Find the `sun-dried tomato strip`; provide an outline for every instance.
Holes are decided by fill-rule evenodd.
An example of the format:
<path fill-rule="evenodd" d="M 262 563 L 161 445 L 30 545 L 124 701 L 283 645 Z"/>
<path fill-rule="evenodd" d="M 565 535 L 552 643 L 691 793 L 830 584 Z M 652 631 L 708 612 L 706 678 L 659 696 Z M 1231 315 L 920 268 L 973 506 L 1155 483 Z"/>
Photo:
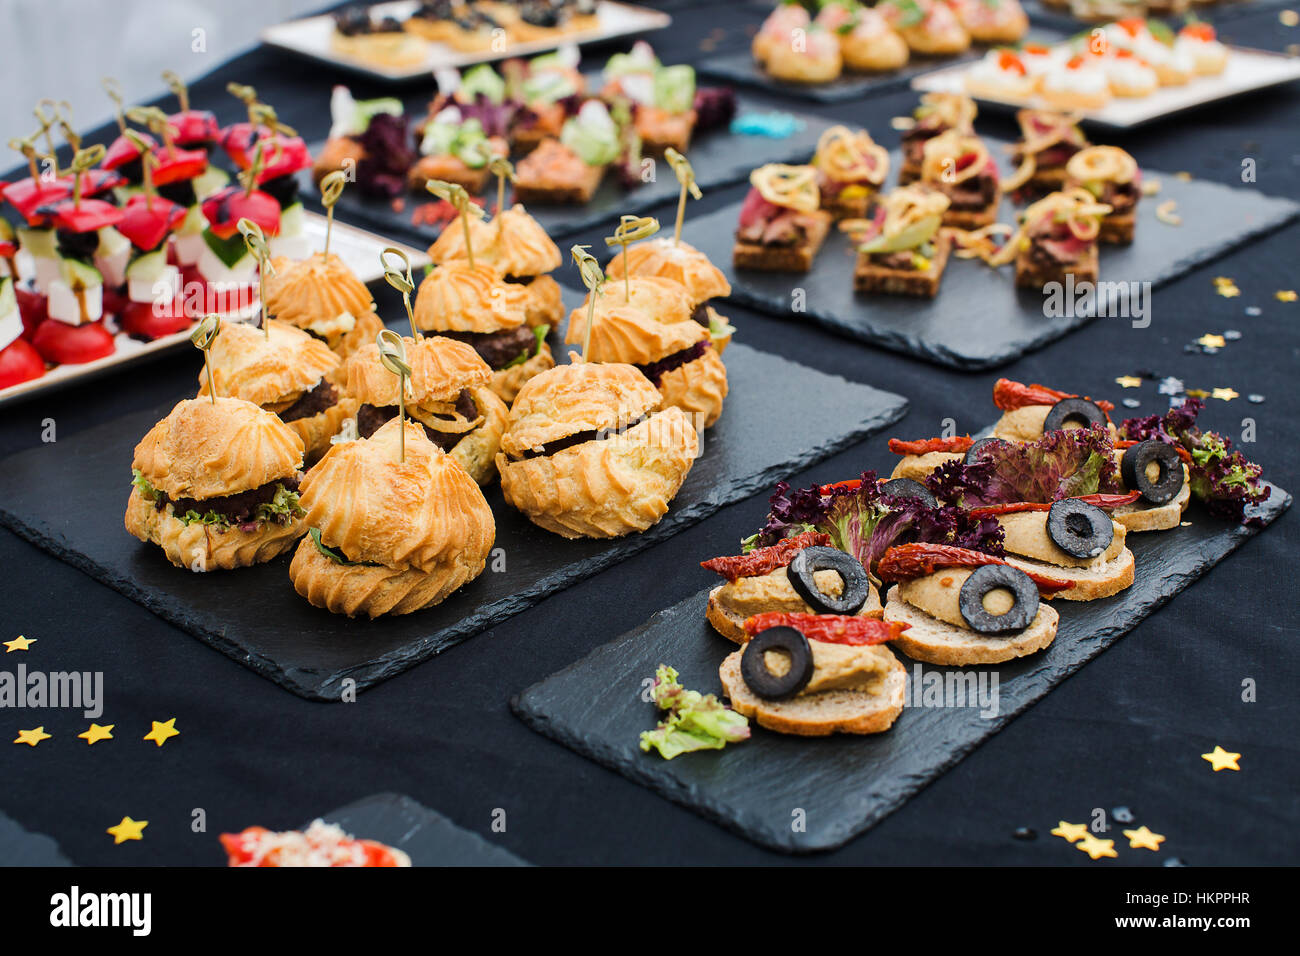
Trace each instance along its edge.
<path fill-rule="evenodd" d="M 1006 565 L 1005 561 L 992 555 L 953 546 L 927 543 L 914 543 L 894 546 L 887 550 L 877 566 L 877 574 L 884 581 L 905 581 L 929 575 L 939 568 L 950 567 L 975 568 L 986 565 Z M 1033 572 L 1025 571 L 1041 593 L 1052 593 L 1073 587 L 1073 583 Z"/>
<path fill-rule="evenodd" d="M 799 631 L 808 639 L 829 643 L 857 646 L 873 645 L 896 639 L 910 625 L 902 622 L 887 622 L 874 618 L 855 616 L 778 612 L 767 612 L 746 618 L 744 626 L 750 637 L 770 628 L 781 626 L 791 627 Z"/>
<path fill-rule="evenodd" d="M 1192 461 L 1191 453 L 1183 446 L 1174 444 L 1166 443 L 1175 450 L 1181 460 L 1186 464 L 1190 464 Z M 1125 450 L 1141 442 L 1134 440 L 1117 440 L 1113 442 L 1113 447 L 1118 450 Z"/>
<path fill-rule="evenodd" d="M 969 450 L 974 440 L 968 435 L 960 436 L 940 437 L 910 441 L 895 439 L 890 439 L 888 443 L 889 450 L 895 454 L 904 456 L 911 455 L 923 455 L 934 452 L 942 452 L 963 453 Z"/>
<path fill-rule="evenodd" d="M 969 514 L 973 518 L 995 517 L 999 515 L 1026 512 L 1048 512 L 1054 503 L 1012 502 L 970 509 Z M 1074 500 L 1078 500 L 1104 510 L 1109 510 L 1135 502 L 1141 495 L 1136 492 L 1124 494 L 1093 494 L 1075 497 Z"/>
<path fill-rule="evenodd" d="M 1062 399 L 1080 397 L 1074 394 L 1061 391 L 1038 384 L 1025 384 L 1004 378 L 999 378 L 995 384 L 993 392 L 993 402 L 1002 411 L 1012 411 L 1032 405 L 1054 405 Z M 1108 413 L 1114 409 L 1114 405 L 1108 401 L 1091 399 L 1083 396 Z"/>
<path fill-rule="evenodd" d="M 830 536 L 820 532 L 805 532 L 783 540 L 772 546 L 756 549 L 744 555 L 716 557 L 701 563 L 701 567 L 714 572 L 732 582 L 742 577 L 759 576 L 788 565 L 798 551 L 814 545 L 830 545 Z"/>
<path fill-rule="evenodd" d="M 833 490 L 838 489 L 857 490 L 862 484 L 861 479 L 849 479 L 841 481 L 823 485 L 819 489 L 820 493 L 824 495 L 830 494 Z"/>

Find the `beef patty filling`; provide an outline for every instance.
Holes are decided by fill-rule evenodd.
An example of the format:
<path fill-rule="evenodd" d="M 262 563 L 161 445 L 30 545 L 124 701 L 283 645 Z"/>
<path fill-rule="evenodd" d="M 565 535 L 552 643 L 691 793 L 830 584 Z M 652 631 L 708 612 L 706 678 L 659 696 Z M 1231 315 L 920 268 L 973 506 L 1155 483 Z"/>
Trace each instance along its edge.
<path fill-rule="evenodd" d="M 709 339 L 703 339 L 692 346 L 669 355 L 655 362 L 636 366 L 657 388 L 661 384 L 663 375 L 688 363 L 701 358 L 712 345 Z"/>
<path fill-rule="evenodd" d="M 531 327 L 523 325 L 513 329 L 489 333 L 460 332 L 450 331 L 436 333 L 471 345 L 477 353 L 494 371 L 504 368 L 521 357 L 528 358 L 537 347 L 537 336 Z"/>
<path fill-rule="evenodd" d="M 160 512 L 170 503 L 176 516 L 187 523 L 193 520 L 199 520 L 206 524 L 224 523 L 245 530 L 254 530 L 258 521 L 271 521 L 277 524 L 287 524 L 302 511 L 297 506 L 296 494 L 302 475 L 298 473 L 234 495 L 200 499 L 185 497 L 171 498 L 161 490 L 151 489 L 153 505 Z M 284 500 L 291 495 L 292 501 Z"/>
<path fill-rule="evenodd" d="M 383 425 L 399 414 L 398 406 L 375 406 L 363 403 L 358 409 L 357 418 L 358 433 L 363 438 L 368 438 Z M 418 422 L 424 429 L 430 440 L 445 452 L 449 452 L 468 432 L 451 433 L 439 431 L 422 422 Z M 476 419 L 480 413 L 471 393 L 468 389 L 462 389 L 456 398 L 455 411 L 467 420 Z M 435 415 L 431 417 L 453 421 L 449 416 Z"/>
<path fill-rule="evenodd" d="M 518 455 L 511 455 L 512 460 L 517 461 L 550 456 L 564 449 L 589 442 L 606 440 L 622 434 L 646 420 L 647 416 L 643 414 L 630 421 L 610 428 L 587 430 L 546 443 L 537 450 L 529 449 Z"/>
<path fill-rule="evenodd" d="M 279 414 L 279 418 L 284 422 L 310 418 L 322 413 L 337 403 L 338 393 L 333 385 L 323 378 L 313 388 L 306 392 L 292 405 Z"/>

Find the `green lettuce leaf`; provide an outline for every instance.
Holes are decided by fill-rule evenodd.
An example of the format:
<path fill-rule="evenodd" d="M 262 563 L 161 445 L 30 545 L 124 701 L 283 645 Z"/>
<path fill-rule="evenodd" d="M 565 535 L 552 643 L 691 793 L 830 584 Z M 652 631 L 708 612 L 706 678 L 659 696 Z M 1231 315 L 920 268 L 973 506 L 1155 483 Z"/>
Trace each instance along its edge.
<path fill-rule="evenodd" d="M 640 749 L 645 752 L 655 749 L 667 760 L 684 753 L 711 749 L 722 749 L 726 744 L 747 740 L 750 735 L 748 719 L 724 706 L 713 694 L 705 695 L 686 689 L 680 684 L 676 670 L 666 665 L 660 665 L 656 672 L 654 687 L 652 692 L 655 703 L 669 714 L 652 730 L 640 734 Z"/>

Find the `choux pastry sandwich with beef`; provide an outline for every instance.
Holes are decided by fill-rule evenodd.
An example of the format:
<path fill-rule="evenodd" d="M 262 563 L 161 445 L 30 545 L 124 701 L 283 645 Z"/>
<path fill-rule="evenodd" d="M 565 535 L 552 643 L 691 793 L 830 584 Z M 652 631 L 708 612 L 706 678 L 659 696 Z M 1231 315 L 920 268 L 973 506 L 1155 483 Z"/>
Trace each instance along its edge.
<path fill-rule="evenodd" d="M 702 252 L 685 242 L 664 237 L 657 237 L 631 246 L 614 256 L 606 266 L 606 275 L 610 280 L 621 279 L 627 274 L 673 280 L 684 288 L 689 299 L 692 319 L 709 330 L 710 337 L 717 352 L 722 355 L 735 330 L 729 320 L 718 312 L 715 305 L 717 299 L 730 295 L 731 287 L 723 272 Z M 612 280 L 606 287 L 606 291 L 612 290 L 615 284 Z"/>
<path fill-rule="evenodd" d="M 376 617 L 411 613 L 438 603 L 482 572 L 495 539 L 495 519 L 478 485 L 453 457 L 431 442 L 421 424 L 401 418 L 389 420 L 368 438 L 335 444 L 302 481 L 303 524 L 311 530 L 296 550 L 288 573 L 297 592 L 314 605 L 339 615 Z"/>
<path fill-rule="evenodd" d="M 126 530 L 142 541 L 159 545 L 172 565 L 198 572 L 233 569 L 268 561 L 289 549 L 306 530 L 298 492 L 305 447 L 298 434 L 271 412 L 241 398 L 205 397 L 180 401 L 136 446 L 132 463 L 133 485 L 125 516 Z"/>
<path fill-rule="evenodd" d="M 414 316 L 417 327 L 426 333 L 457 339 L 471 346 L 491 369 L 491 388 L 505 401 L 512 401 L 520 386 L 531 377 L 553 366 L 554 359 L 543 338 L 550 325 L 529 326 L 528 319 L 530 293 L 526 286 L 510 282 L 494 267 L 478 259 L 476 250 L 474 264 L 458 259 L 436 267 L 420 282 L 414 306 Z"/>
<path fill-rule="evenodd" d="M 286 323 L 297 327 L 322 340 L 344 360 L 362 345 L 371 342 L 384 325 L 375 311 L 374 299 L 369 290 L 337 254 L 315 253 L 300 261 L 278 256 L 272 260 L 264 280 L 266 306 L 272 316 Z"/>
<path fill-rule="evenodd" d="M 646 530 L 663 518 L 691 468 L 698 451 L 698 436 L 686 413 L 674 406 L 664 407 L 663 396 L 635 366 L 619 363 L 579 363 L 557 366 L 527 381 L 512 406 L 496 463 L 506 501 L 540 527 L 568 538 L 609 538 Z"/>
<path fill-rule="evenodd" d="M 264 330 L 247 325 L 232 324 L 224 327 L 209 349 L 209 363 L 218 395 L 247 400 L 277 415 L 302 439 L 308 462 L 327 451 L 331 437 L 339 433 L 345 421 L 356 415 L 357 402 L 332 381 L 340 364 L 339 356 L 323 341 L 292 325 L 272 319 Z M 208 395 L 208 379 L 201 373 L 199 397 Z"/>
<path fill-rule="evenodd" d="M 492 371 L 469 344 L 448 338 L 437 336 L 402 340 L 411 374 L 406 380 L 405 415 L 420 427 L 428 439 L 457 462 L 478 484 L 487 484 L 496 477 L 495 461 L 508 416 L 507 406 L 491 389 Z M 357 434 L 368 439 L 386 423 L 399 415 L 399 381 L 381 362 L 379 346 L 373 342 L 359 350 L 348 362 L 348 391 L 359 404 L 357 411 Z"/>
<path fill-rule="evenodd" d="M 587 357 L 588 361 L 633 364 L 662 393 L 665 405 L 678 407 L 708 428 L 719 419 L 728 389 L 726 368 L 713 344 L 708 329 L 692 319 L 691 299 L 683 286 L 669 279 L 637 276 L 607 282 L 595 299 L 594 320 Z M 565 340 L 570 345 L 586 341 L 590 294 L 587 301 L 571 313 Z"/>

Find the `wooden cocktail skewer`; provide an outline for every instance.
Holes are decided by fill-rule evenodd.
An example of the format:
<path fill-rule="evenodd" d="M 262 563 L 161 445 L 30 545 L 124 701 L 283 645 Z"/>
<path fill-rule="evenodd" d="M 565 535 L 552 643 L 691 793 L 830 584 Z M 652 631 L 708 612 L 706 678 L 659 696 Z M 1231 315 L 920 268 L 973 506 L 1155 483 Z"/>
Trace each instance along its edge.
<path fill-rule="evenodd" d="M 637 217 L 623 214 L 613 236 L 605 237 L 606 247 L 621 246 L 625 279 L 625 296 L 630 305 L 630 275 L 631 271 L 628 267 L 628 248 L 632 242 L 646 239 L 658 232 L 660 226 L 658 221 L 652 217 Z"/>
<path fill-rule="evenodd" d="M 265 337 L 269 343 L 269 319 L 265 291 L 265 278 L 268 273 L 273 275 L 275 271 L 270 262 L 270 252 L 263 230 L 256 222 L 245 217 L 238 220 L 237 228 L 244 240 L 247 250 L 258 260 L 258 278 L 261 321 Z"/>
<path fill-rule="evenodd" d="M 334 213 L 334 208 L 344 189 L 347 178 L 345 173 L 341 170 L 334 170 L 321 179 L 319 186 L 321 197 L 320 201 L 327 211 L 327 219 L 323 255 L 328 260 Z"/>
<path fill-rule="evenodd" d="M 199 322 L 191 333 L 190 338 L 192 344 L 203 352 L 205 368 L 207 373 L 209 390 L 211 401 L 215 405 L 216 392 L 210 362 L 209 351 L 221 329 L 221 320 L 218 314 L 210 313 Z"/>
<path fill-rule="evenodd" d="M 412 371 L 406 360 L 406 352 L 403 338 L 392 330 L 384 329 L 376 335 L 376 343 L 379 350 L 380 361 L 386 369 L 399 377 L 399 461 L 405 463 L 405 404 L 406 392 Z"/>
<path fill-rule="evenodd" d="M 417 343 L 421 337 L 415 322 L 410 296 L 414 289 L 414 285 L 409 258 L 403 250 L 393 247 L 386 247 L 380 254 L 381 265 L 384 270 L 384 280 L 401 294 L 410 325 L 412 341 Z M 401 263 L 401 269 L 387 260 L 390 255 L 398 258 Z"/>
<path fill-rule="evenodd" d="M 488 167 L 491 173 L 497 176 L 497 196 L 496 215 L 497 231 L 499 239 L 502 226 L 501 214 L 505 211 L 505 184 L 508 179 L 512 184 L 517 180 L 514 168 L 507 157 L 494 155 L 488 162 Z"/>
<path fill-rule="evenodd" d="M 588 360 L 590 342 L 595 313 L 596 298 L 602 294 L 604 284 L 606 280 L 604 273 L 596 259 L 588 251 L 589 247 L 584 245 L 573 245 L 571 249 L 571 255 L 579 270 L 581 280 L 588 291 L 588 304 L 582 354 L 584 362 Z"/>
<path fill-rule="evenodd" d="M 679 245 L 683 226 L 688 192 L 696 200 L 702 198 L 702 193 L 697 184 L 692 166 L 686 157 L 672 147 L 668 147 L 664 154 L 680 184 L 680 192 L 674 234 L 674 246 Z M 627 272 L 627 264 L 625 259 L 624 266 Z"/>
<path fill-rule="evenodd" d="M 461 220 L 467 259 L 471 270 L 475 267 L 468 216 L 472 213 L 478 220 L 485 216 L 484 209 L 473 202 L 464 187 L 458 184 L 437 180 L 429 180 L 426 184 L 427 191 L 451 204 L 456 210 Z"/>

